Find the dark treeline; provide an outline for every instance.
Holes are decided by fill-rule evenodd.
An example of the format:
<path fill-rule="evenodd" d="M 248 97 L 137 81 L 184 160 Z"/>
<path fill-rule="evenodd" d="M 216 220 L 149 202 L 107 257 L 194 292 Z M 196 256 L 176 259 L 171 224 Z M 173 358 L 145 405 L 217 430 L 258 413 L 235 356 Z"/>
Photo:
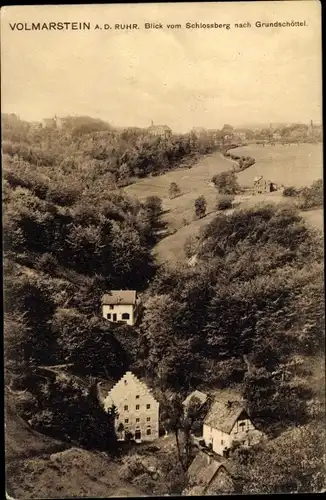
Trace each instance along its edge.
<path fill-rule="evenodd" d="M 198 137 L 194 134 L 176 135 L 166 138 L 152 136 L 144 129 L 115 130 L 103 122 L 85 118 L 82 122 L 76 118 L 71 118 L 61 127 L 35 127 L 5 114 L 2 119 L 3 129 L 3 153 L 21 163 L 27 162 L 29 171 L 32 167 L 34 175 L 38 175 L 40 185 L 44 176 L 51 176 L 52 189 L 60 188 L 64 185 L 69 186 L 70 196 L 75 199 L 79 196 L 79 192 L 88 191 L 91 197 L 99 191 L 104 183 L 107 188 L 112 189 L 127 185 L 135 178 L 161 174 L 183 163 L 189 167 L 195 161 L 198 155 L 211 152 L 217 147 L 210 136 Z M 29 182 L 29 175 L 23 165 L 15 165 L 7 175 L 12 175 L 12 169 L 16 174 L 18 169 L 21 178 Z"/>

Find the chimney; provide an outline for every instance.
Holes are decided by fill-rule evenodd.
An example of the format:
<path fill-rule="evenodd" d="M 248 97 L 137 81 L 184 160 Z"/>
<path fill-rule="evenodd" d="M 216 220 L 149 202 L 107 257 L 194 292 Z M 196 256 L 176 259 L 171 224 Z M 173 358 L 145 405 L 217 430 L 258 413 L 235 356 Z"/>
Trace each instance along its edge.
<path fill-rule="evenodd" d="M 152 119 L 151 122 L 151 126 L 155 125 L 154 124 Z"/>

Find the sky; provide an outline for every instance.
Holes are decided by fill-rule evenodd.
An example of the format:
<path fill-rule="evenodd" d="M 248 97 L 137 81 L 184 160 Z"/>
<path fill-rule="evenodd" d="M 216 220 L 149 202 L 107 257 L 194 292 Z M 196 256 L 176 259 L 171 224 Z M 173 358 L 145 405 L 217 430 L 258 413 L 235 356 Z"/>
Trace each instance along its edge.
<path fill-rule="evenodd" d="M 85 115 L 101 118 L 116 126 L 149 126 L 151 122 L 169 125 L 175 132 L 185 132 L 196 126 L 219 129 L 226 123 L 233 125 L 252 123 L 299 122 L 322 122 L 321 10 L 319 1 L 279 1 L 229 3 L 96 5 L 7 7 L 1 10 L 1 62 L 2 112 L 16 113 L 23 119 L 33 121 L 52 116 Z M 9 23 L 85 21 L 92 23 L 91 31 L 25 31 L 11 30 Z M 268 22 L 283 21 L 306 21 L 306 27 L 272 28 L 254 28 L 256 21 Z M 231 29 L 185 29 L 186 22 L 219 23 L 231 23 Z M 94 29 L 95 24 L 137 23 L 140 29 L 131 31 Z M 144 22 L 163 24 L 163 29 L 144 30 Z M 234 29 L 234 23 L 251 22 L 252 28 Z M 181 23 L 183 28 L 174 30 L 166 28 L 167 23 Z"/>

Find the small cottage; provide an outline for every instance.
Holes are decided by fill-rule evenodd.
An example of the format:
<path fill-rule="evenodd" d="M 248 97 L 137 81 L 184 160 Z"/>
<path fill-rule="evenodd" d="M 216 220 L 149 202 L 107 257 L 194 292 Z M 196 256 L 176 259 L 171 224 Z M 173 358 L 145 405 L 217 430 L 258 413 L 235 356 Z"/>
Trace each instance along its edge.
<path fill-rule="evenodd" d="M 183 496 L 211 495 L 232 493 L 234 490 L 234 483 L 226 462 L 217 459 L 204 452 L 200 451 L 195 458 L 188 469 L 187 474 L 188 485 L 182 493 Z"/>
<path fill-rule="evenodd" d="M 277 188 L 276 184 L 269 180 L 265 180 L 262 175 L 254 178 L 254 190 L 255 194 L 261 194 L 271 192 L 273 192 L 277 190 Z"/>
<path fill-rule="evenodd" d="M 140 301 L 137 298 L 137 294 L 135 290 L 112 290 L 108 293 L 103 295 L 102 300 L 102 314 L 104 318 L 114 323 L 125 323 L 132 326 L 136 324 L 138 317 Z"/>
<path fill-rule="evenodd" d="M 200 391 L 196 390 L 189 394 L 183 402 L 182 404 L 184 408 L 185 412 L 188 409 L 192 402 L 195 402 L 197 407 L 200 408 L 205 404 L 208 398 L 208 395 Z"/>
<path fill-rule="evenodd" d="M 233 393 L 221 392 L 216 394 L 213 402 L 204 420 L 203 429 L 203 436 L 206 446 L 210 447 L 214 452 L 222 456 L 226 456 L 230 448 L 236 443 L 238 443 L 244 446 L 248 446 L 258 443 L 264 434 L 257 430 L 251 420 L 246 410 L 244 402 L 240 395 Z"/>
<path fill-rule="evenodd" d="M 159 437 L 159 404 L 153 396 L 150 388 L 129 370 L 105 395 L 99 388 L 99 394 L 102 394 L 101 398 L 101 402 L 106 412 L 115 405 L 118 415 L 115 422 L 115 428 L 118 440 L 123 441 L 129 437 L 137 442 L 147 441 L 151 441 Z"/>

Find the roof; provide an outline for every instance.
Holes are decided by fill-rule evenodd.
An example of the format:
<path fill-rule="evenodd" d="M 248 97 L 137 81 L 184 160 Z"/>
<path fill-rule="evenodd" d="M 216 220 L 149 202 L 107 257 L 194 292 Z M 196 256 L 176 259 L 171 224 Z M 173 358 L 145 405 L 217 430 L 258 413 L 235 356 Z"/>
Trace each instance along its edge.
<path fill-rule="evenodd" d="M 155 130 L 162 129 L 167 131 L 171 131 L 170 127 L 169 127 L 166 125 L 152 125 L 147 129 L 150 130 Z"/>
<path fill-rule="evenodd" d="M 158 404 L 158 402 L 153 394 L 151 387 L 149 387 L 145 381 L 135 375 L 131 371 L 127 371 L 120 379 L 112 384 L 111 381 L 108 381 L 102 385 L 101 383 L 97 385 L 98 397 L 100 398 L 100 402 L 107 408 L 113 404 L 117 404 L 118 400 L 115 400 L 117 386 L 123 386 L 123 384 L 129 385 L 129 391 L 135 390 L 135 389 L 144 391 L 148 396 L 151 396 Z M 118 398 L 120 397 L 120 393 L 118 391 Z"/>
<path fill-rule="evenodd" d="M 209 455 L 201 451 L 195 456 L 195 458 L 188 469 L 187 473 L 189 481 L 189 485 L 192 486 L 196 485 L 198 487 L 207 487 L 213 479 L 220 467 L 224 467 L 223 463 L 216 458 Z"/>
<path fill-rule="evenodd" d="M 192 398 L 196 398 L 200 400 L 201 404 L 204 404 L 207 400 L 208 397 L 207 394 L 205 394 L 197 390 L 195 390 L 187 396 L 187 397 L 183 402 L 182 404 L 186 406 L 187 405 L 189 404 Z"/>
<path fill-rule="evenodd" d="M 108 293 L 103 295 L 102 300 L 102 304 L 108 305 L 111 304 L 116 304 L 114 305 L 121 304 L 128 305 L 137 303 L 136 302 L 136 291 L 134 290 L 112 290 Z"/>
<path fill-rule="evenodd" d="M 234 425 L 242 413 L 246 413 L 245 406 L 240 394 L 237 392 L 228 390 L 224 391 L 222 390 L 215 393 L 214 401 L 209 410 L 204 421 L 205 424 L 228 434 L 232 431 Z"/>

